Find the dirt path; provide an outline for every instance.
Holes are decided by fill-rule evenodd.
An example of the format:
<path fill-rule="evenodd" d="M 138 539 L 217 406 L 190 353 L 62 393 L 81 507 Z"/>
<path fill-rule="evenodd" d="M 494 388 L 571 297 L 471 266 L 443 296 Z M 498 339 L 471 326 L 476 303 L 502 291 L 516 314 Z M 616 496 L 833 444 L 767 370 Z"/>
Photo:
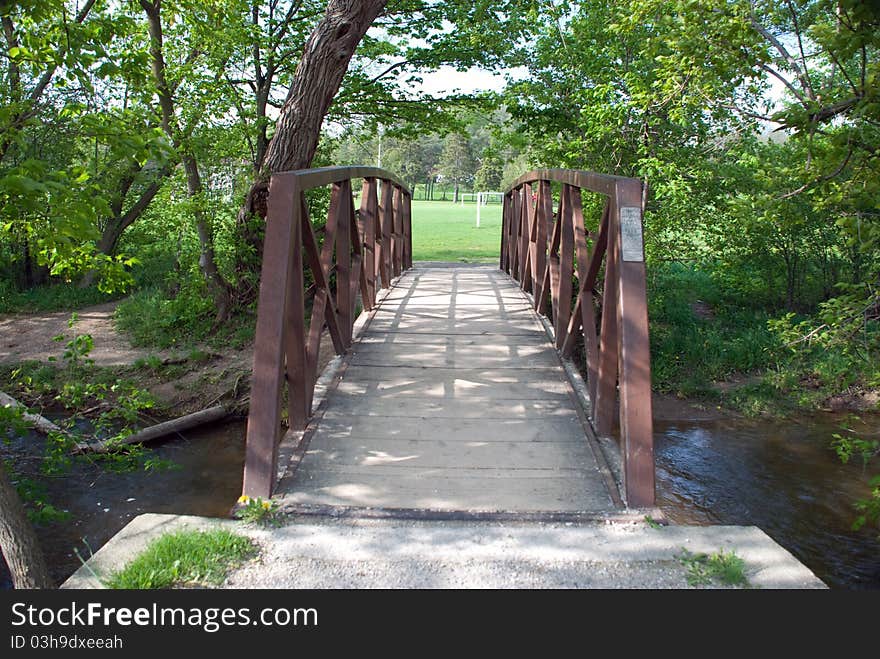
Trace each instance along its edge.
<path fill-rule="evenodd" d="M 140 385 L 149 390 L 164 406 L 169 416 L 176 416 L 196 411 L 216 402 L 232 388 L 240 390 L 248 388 L 253 357 L 253 346 L 238 349 L 198 346 L 205 357 L 189 363 L 187 351 L 133 348 L 126 336 L 114 328 L 113 315 L 118 302 L 111 302 L 77 310 L 76 333 L 92 335 L 94 346 L 89 356 L 98 367 L 130 367 L 136 360 L 153 355 L 165 360 L 186 363 L 179 374 L 151 374 L 147 369 L 138 374 Z M 17 364 L 27 360 L 44 361 L 53 356 L 61 362 L 67 341 L 74 336 L 74 330 L 68 327 L 71 311 L 49 313 L 19 314 L 0 316 L 0 364 Z M 335 354 L 329 336 L 325 331 L 321 344 L 318 361 L 320 371 Z M 64 335 L 64 341 L 54 341 L 57 335 Z"/>
<path fill-rule="evenodd" d="M 52 356 L 61 359 L 67 342 L 74 336 L 74 330 L 68 327 L 71 311 L 30 314 L 18 314 L 0 317 L 0 363 L 17 363 L 28 360 L 43 361 Z M 131 365 L 135 360 L 154 354 L 164 357 L 166 352 L 133 348 L 125 337 L 115 330 L 112 320 L 117 301 L 77 310 L 79 320 L 74 327 L 78 334 L 91 334 L 95 345 L 89 356 L 100 366 Z M 59 335 L 65 335 L 65 341 L 52 340 Z"/>

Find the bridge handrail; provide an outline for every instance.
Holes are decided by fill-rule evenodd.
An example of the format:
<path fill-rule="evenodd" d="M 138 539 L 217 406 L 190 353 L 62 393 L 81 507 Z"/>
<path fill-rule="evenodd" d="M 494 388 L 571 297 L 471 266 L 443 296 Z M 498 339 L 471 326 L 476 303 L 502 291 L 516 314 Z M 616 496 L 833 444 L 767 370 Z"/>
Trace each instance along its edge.
<path fill-rule="evenodd" d="M 564 358 L 571 358 L 581 333 L 584 341 L 588 391 L 593 425 L 600 437 L 612 434 L 617 389 L 619 384 L 619 416 L 624 488 L 628 506 L 649 508 L 656 502 L 652 427 L 651 384 L 642 217 L 642 185 L 641 180 L 578 170 L 538 169 L 521 176 L 506 190 L 503 205 L 500 268 L 519 281 L 524 291 L 532 294 L 536 312 L 549 316 L 554 329 L 556 346 Z M 588 232 L 584 222 L 582 190 L 606 196 L 603 213 L 594 232 Z M 554 181 L 561 184 L 558 207 L 555 212 L 551 185 Z M 605 267 L 601 281 L 601 295 L 597 290 L 603 263 Z M 577 291 L 572 280 L 577 279 Z"/>
<path fill-rule="evenodd" d="M 412 266 L 411 192 L 399 178 L 386 170 L 362 165 L 298 170 L 273 174 L 270 180 L 256 329 L 250 406 L 248 418 L 243 493 L 252 497 L 270 497 L 275 486 L 279 446 L 281 439 L 281 400 L 286 385 L 288 393 L 288 416 L 291 430 L 304 430 L 311 416 L 321 337 L 326 325 L 337 354 L 344 354 L 351 344 L 358 289 L 364 309 L 370 311 L 375 304 L 377 289 L 388 287 L 393 279 Z M 309 215 L 305 192 L 326 185 L 332 186 L 323 243 L 319 246 Z M 363 179 L 360 210 L 355 210 L 352 192 L 352 180 Z M 314 282 L 307 292 L 304 285 L 304 265 L 311 271 Z M 313 293 L 309 326 L 305 322 L 306 295 Z"/>

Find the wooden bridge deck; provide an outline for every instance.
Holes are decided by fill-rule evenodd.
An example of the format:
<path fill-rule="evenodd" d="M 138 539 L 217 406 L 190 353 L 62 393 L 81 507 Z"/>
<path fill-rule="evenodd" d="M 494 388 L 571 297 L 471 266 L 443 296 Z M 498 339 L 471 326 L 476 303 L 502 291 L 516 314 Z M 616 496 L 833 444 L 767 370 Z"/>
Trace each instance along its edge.
<path fill-rule="evenodd" d="M 589 432 L 570 383 L 543 326 L 514 280 L 493 266 L 445 264 L 417 265 L 398 279 L 352 347 L 343 376 L 329 394 L 297 468 L 279 482 L 277 492 L 291 505 L 444 510 L 448 511 L 599 512 L 616 508 L 607 484 L 601 453 Z"/>

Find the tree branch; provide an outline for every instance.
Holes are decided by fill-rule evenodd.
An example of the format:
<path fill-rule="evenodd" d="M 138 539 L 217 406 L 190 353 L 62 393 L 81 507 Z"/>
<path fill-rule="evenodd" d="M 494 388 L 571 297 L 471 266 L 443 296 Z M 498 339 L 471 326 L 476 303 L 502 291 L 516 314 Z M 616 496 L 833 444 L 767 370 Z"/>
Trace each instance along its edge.
<path fill-rule="evenodd" d="M 846 156 L 839 166 L 831 173 L 813 180 L 796 189 L 781 196 L 780 199 L 788 199 L 804 192 L 824 182 L 831 180 L 841 174 L 849 162 L 853 154 L 854 149 L 851 143 Z"/>
<path fill-rule="evenodd" d="M 799 89 L 792 84 L 788 79 L 771 67 L 763 63 L 759 65 L 762 70 L 777 78 L 779 80 L 792 92 L 801 104 L 806 105 L 808 101 L 801 93 Z"/>

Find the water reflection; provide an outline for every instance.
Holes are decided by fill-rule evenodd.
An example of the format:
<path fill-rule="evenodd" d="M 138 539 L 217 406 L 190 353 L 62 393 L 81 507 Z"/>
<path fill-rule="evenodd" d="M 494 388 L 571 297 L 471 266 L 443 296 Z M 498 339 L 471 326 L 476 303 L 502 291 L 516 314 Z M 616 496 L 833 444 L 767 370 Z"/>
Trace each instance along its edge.
<path fill-rule="evenodd" d="M 855 500 L 868 497 L 870 472 L 865 472 L 860 463 L 842 464 L 829 446 L 833 433 L 840 432 L 840 419 L 816 418 L 793 422 L 730 420 L 710 422 L 656 422 L 655 427 L 658 503 L 673 523 L 757 525 L 814 571 L 829 587 L 880 589 L 880 543 L 876 527 L 855 532 L 850 528 L 856 515 L 852 505 Z M 862 422 L 856 429 L 865 438 L 878 430 Z"/>
<path fill-rule="evenodd" d="M 203 427 L 153 445 L 153 457 L 173 462 L 177 468 L 158 472 L 137 471 L 121 474 L 109 473 L 94 465 L 79 462 L 63 477 L 47 479 L 47 500 L 71 513 L 68 520 L 36 527 L 37 533 L 53 578 L 60 584 L 81 565 L 80 557 L 88 558 L 137 515 L 150 512 L 226 517 L 241 491 L 244 455 L 245 421 Z M 35 434 L 15 439 L 14 449 L 40 451 L 45 438 Z M 0 588 L 10 588 L 11 582 L 6 567 L 0 560 Z M 29 449 L 23 449 L 23 441 L 34 443 Z"/>

